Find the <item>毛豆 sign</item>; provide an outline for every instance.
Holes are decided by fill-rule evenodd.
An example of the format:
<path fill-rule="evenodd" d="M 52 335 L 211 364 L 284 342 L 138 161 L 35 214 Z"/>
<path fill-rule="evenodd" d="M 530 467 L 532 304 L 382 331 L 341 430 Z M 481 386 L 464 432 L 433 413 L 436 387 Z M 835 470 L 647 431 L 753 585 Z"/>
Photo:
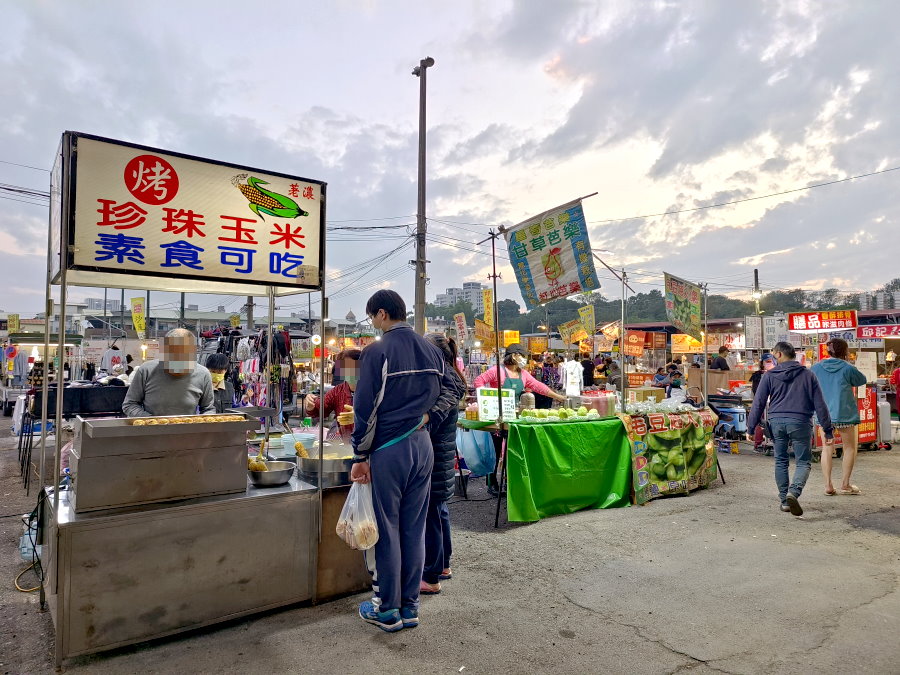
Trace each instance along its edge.
<path fill-rule="evenodd" d="M 481 387 L 476 390 L 479 419 L 481 421 L 492 421 L 499 420 L 500 410 L 500 406 L 498 403 L 498 392 L 497 388 Z M 509 389 L 500 389 L 500 399 L 502 403 L 503 420 L 512 420 L 516 419 L 516 403 L 515 390 Z"/>
<path fill-rule="evenodd" d="M 63 218 L 68 217 L 69 247 L 63 247 L 69 269 L 85 271 L 311 289 L 319 287 L 323 264 L 324 182 L 237 166 L 107 139 L 66 132 L 63 145 L 71 155 L 71 176 L 62 184 L 74 186 L 63 199 Z"/>

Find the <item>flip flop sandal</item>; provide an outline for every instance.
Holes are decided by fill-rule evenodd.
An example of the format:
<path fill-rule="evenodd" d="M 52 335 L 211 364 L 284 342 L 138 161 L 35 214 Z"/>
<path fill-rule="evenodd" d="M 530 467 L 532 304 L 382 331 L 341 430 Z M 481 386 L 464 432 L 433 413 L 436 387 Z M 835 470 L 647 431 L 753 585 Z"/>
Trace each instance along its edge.
<path fill-rule="evenodd" d="M 827 491 L 827 490 L 823 493 L 827 496 L 835 496 L 837 493 L 837 491 L 833 489 L 831 491 Z"/>
<path fill-rule="evenodd" d="M 851 485 L 849 489 L 841 489 L 837 490 L 837 494 L 844 496 L 856 495 L 860 495 L 860 490 L 856 485 Z"/>

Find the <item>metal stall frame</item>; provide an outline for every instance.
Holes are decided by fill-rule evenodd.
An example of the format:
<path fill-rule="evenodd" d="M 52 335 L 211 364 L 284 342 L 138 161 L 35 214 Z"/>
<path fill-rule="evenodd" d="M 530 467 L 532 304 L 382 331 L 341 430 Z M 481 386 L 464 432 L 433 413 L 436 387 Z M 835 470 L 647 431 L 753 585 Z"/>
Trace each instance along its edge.
<path fill-rule="evenodd" d="M 73 243 L 75 218 L 74 211 L 78 139 L 82 138 L 114 144 L 242 170 L 258 172 L 316 184 L 320 187 L 318 284 L 301 286 L 305 290 L 293 290 L 294 287 L 256 284 L 248 284 L 253 288 L 265 289 L 269 300 L 268 327 L 268 354 L 272 349 L 275 298 L 319 291 L 323 314 L 322 325 L 324 333 L 324 309 L 327 305 L 325 280 L 327 183 L 215 160 L 74 132 L 65 131 L 56 152 L 51 175 L 51 198 L 49 212 L 47 269 L 45 295 L 47 315 L 44 337 L 45 354 L 49 354 L 50 342 L 49 321 L 53 314 L 52 286 L 59 285 L 59 373 L 65 372 L 66 308 L 70 270 L 75 271 L 75 284 L 85 287 L 102 287 L 96 282 L 105 282 L 114 288 L 142 290 L 147 284 L 148 277 L 86 269 L 85 279 L 77 279 L 79 269 L 71 262 L 76 248 Z M 62 436 L 59 432 L 63 418 L 64 393 L 59 384 L 65 380 L 58 375 L 56 405 L 54 416 L 53 517 L 58 518 L 60 499 L 58 485 L 59 468 L 61 463 Z M 40 446 L 40 473 L 42 483 L 46 469 L 46 428 L 48 420 L 49 376 L 44 376 L 42 390 L 42 432 Z M 315 520 L 317 528 L 315 541 L 322 542 L 322 484 L 323 454 L 320 450 Z M 224 282 L 204 282 L 213 287 L 190 288 L 188 292 L 237 295 L 246 293 L 234 288 L 223 288 Z M 325 358 L 320 360 L 320 419 L 324 418 L 324 384 Z M 168 286 L 157 290 L 171 291 L 178 287 L 180 277 L 155 274 L 156 279 L 164 279 Z M 313 603 L 317 602 L 317 565 L 310 565 L 310 580 Z M 269 357 L 266 374 L 267 403 L 271 401 L 272 386 L 269 368 L 272 362 Z M 47 609 L 46 589 L 43 582 L 40 588 L 40 606 L 42 611 Z M 319 424 L 319 448 L 324 447 L 324 426 Z M 60 643 L 57 639 L 56 656 L 57 667 L 61 664 Z M 289 289 L 276 296 L 276 287 Z M 58 545 L 53 545 L 53 555 L 57 555 Z M 244 292 L 249 285 L 237 285 Z M 270 421 L 266 418 L 266 436 Z M 44 495 L 45 491 L 42 485 L 39 492 Z"/>

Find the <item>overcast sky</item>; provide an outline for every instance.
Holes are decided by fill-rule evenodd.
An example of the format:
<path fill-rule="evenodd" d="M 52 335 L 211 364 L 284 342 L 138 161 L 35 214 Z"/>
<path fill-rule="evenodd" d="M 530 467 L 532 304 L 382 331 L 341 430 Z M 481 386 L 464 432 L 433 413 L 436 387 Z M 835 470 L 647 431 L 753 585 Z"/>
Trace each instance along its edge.
<path fill-rule="evenodd" d="M 437 62 L 428 72 L 428 193 L 430 281 L 428 298 L 465 281 L 487 281 L 490 248 L 475 246 L 491 225 L 510 224 L 578 196 L 599 192 L 584 204 L 594 248 L 609 250 L 608 263 L 628 267 L 637 291 L 661 287 L 661 271 L 710 282 L 712 291 L 747 294 L 755 265 L 765 288 L 870 290 L 899 275 L 900 171 L 721 208 L 641 218 L 651 214 L 763 195 L 900 166 L 900 42 L 896 38 L 900 7 L 896 2 L 540 2 L 397 2 L 365 1 L 235 3 L 216 1 L 0 1 L 0 160 L 49 169 L 61 132 L 69 129 L 327 181 L 331 227 L 415 224 L 418 81 L 409 71 L 426 55 Z M 413 305 L 412 244 L 403 228 L 373 231 L 331 230 L 328 259 L 332 316 L 363 315 L 365 300 L 375 287 L 394 287 Z M 0 198 L 0 263 L 4 284 L 0 309 L 28 314 L 43 307 L 47 208 Z M 0 162 L 0 183 L 47 190 L 49 173 Z M 521 299 L 503 245 L 501 297 Z M 200 296 L 190 300 L 202 306 L 238 308 L 243 299 Z M 406 244 L 379 264 L 348 275 L 349 269 Z M 619 297 L 613 280 L 601 279 L 606 295 Z M 164 305 L 174 297 L 159 293 L 150 305 Z M 306 301 L 279 300 L 285 312 Z M 73 289 L 74 298 L 103 292 Z"/>

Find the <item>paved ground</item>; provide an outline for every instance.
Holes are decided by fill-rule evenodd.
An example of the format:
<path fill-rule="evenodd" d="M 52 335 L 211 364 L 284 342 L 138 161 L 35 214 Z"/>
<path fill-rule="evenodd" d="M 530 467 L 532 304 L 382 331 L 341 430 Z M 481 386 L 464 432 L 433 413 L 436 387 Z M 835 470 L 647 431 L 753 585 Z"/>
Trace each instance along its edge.
<path fill-rule="evenodd" d="M 857 497 L 825 497 L 816 465 L 803 501 L 808 513 L 801 521 L 777 510 L 770 458 L 752 455 L 722 456 L 728 482 L 686 497 L 660 500 L 641 508 L 583 512 L 530 524 L 492 528 L 493 501 L 454 503 L 455 579 L 446 583 L 444 594 L 423 601 L 421 627 L 389 636 L 363 624 L 354 614 L 362 595 L 315 607 L 293 608 L 154 643 L 69 662 L 68 673 L 318 673 L 375 671 L 405 673 L 677 673 L 794 673 L 847 672 L 900 673 L 900 589 L 900 498 L 897 494 L 900 452 L 863 453 L 855 480 L 865 494 Z M 49 616 L 38 612 L 36 595 L 12 591 L 12 577 L 22 566 L 15 547 L 21 527 L 15 515 L 32 508 L 19 483 L 13 443 L 3 438 L 0 442 L 0 572 L 0 673 L 50 673 L 52 628 Z M 469 496 L 485 498 L 482 486 Z"/>

